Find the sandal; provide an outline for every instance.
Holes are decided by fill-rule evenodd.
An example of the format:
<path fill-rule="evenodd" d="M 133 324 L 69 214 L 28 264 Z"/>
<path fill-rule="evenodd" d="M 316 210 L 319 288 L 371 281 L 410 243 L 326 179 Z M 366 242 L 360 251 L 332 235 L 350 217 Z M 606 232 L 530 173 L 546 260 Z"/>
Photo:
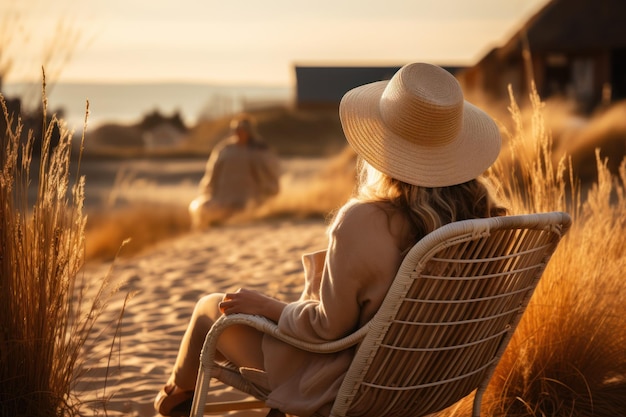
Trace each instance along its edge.
<path fill-rule="evenodd" d="M 161 389 L 157 395 L 154 402 L 154 409 L 160 414 L 164 416 L 181 417 L 185 416 L 185 417 L 189 416 L 191 409 L 194 391 L 181 391 L 174 394 L 176 386 L 166 386 Z"/>

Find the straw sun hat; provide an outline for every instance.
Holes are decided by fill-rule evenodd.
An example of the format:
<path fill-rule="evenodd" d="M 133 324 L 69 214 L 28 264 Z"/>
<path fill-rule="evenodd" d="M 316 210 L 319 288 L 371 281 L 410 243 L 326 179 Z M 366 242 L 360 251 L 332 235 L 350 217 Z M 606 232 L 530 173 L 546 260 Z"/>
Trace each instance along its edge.
<path fill-rule="evenodd" d="M 501 145 L 499 130 L 491 117 L 464 99 L 460 85 L 450 73 L 438 66 L 422 63 L 404 65 L 389 81 L 375 82 L 352 89 L 343 96 L 340 106 L 340 116 L 343 129 L 349 143 L 362 158 L 376 169 L 394 178 L 415 185 L 426 187 L 441 187 L 459 184 L 478 177 L 489 168 L 498 156 Z"/>

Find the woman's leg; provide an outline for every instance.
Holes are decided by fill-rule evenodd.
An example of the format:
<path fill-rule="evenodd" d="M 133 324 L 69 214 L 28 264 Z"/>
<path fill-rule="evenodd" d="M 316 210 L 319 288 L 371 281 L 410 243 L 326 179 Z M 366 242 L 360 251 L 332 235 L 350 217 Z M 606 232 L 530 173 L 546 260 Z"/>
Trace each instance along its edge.
<path fill-rule="evenodd" d="M 198 370 L 200 353 L 203 346 L 206 335 L 213 324 L 222 314 L 218 306 L 224 295 L 220 293 L 206 295 L 197 302 L 189 324 L 182 340 L 172 374 L 167 385 L 175 384 L 179 388 L 183 390 L 194 390 Z M 221 335 L 218 341 L 216 359 L 229 361 L 240 367 L 245 366 L 259 369 L 263 369 L 263 356 L 261 348 L 262 334 L 255 329 L 245 326 L 233 326 L 226 329 Z"/>

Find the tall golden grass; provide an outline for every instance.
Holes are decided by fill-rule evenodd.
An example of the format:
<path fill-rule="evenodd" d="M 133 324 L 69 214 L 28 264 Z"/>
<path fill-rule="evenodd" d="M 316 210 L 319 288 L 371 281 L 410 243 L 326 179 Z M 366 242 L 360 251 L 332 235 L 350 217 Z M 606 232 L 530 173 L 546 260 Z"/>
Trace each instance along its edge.
<path fill-rule="evenodd" d="M 135 204 L 128 207 L 112 208 L 103 211 L 91 213 L 89 217 L 89 224 L 86 230 L 86 237 L 85 256 L 87 261 L 107 261 L 118 257 L 131 257 L 148 249 L 155 245 L 189 232 L 191 224 L 187 207 L 173 204 Z M 123 243 L 123 250 L 119 251 Z"/>
<path fill-rule="evenodd" d="M 596 153 L 598 178 L 582 202 L 577 178 L 567 155 L 554 162 L 552 137 L 544 119 L 543 105 L 536 92 L 532 92 L 530 98 L 532 116 L 530 126 L 523 124 L 522 112 L 512 96 L 510 110 L 515 129 L 507 133 L 510 148 L 492 169 L 490 177 L 512 214 L 560 210 L 569 212 L 573 218 L 573 225 L 552 258 L 523 318 L 496 371 L 483 401 L 483 415 L 508 417 L 587 416 L 626 416 L 626 347 L 626 283 L 623 276 L 626 269 L 626 193 L 626 160 L 621 163 L 618 177 L 612 176 L 605 161 Z M 446 416 L 471 415 L 471 397 L 447 411 Z"/>
<path fill-rule="evenodd" d="M 551 261 L 529 309 L 496 376 L 498 398 L 493 415 L 572 416 L 609 416 L 626 415 L 626 306 L 623 301 L 626 294 L 626 285 L 622 276 L 626 270 L 626 202 L 624 193 L 626 185 L 626 160 L 621 161 L 618 177 L 612 177 L 607 164 L 596 152 L 598 178 L 581 203 L 576 174 L 563 156 L 557 167 L 552 166 L 552 142 L 541 115 L 541 103 L 534 92 L 532 101 L 534 117 L 531 136 L 524 139 L 535 143 L 535 150 L 530 157 L 531 165 L 527 168 L 528 176 L 524 182 L 526 191 L 516 196 L 513 206 L 516 211 L 566 210 L 573 215 L 574 225 Z M 502 176 L 505 189 L 515 176 Z M 514 136 L 523 138 L 524 130 L 520 127 Z M 513 108 L 513 117 L 520 112 Z"/>
<path fill-rule="evenodd" d="M 0 132 L 2 138 L 0 182 L 0 306 L 0 416 L 73 416 L 79 414 L 80 400 L 72 391 L 83 370 L 83 351 L 94 338 L 93 328 L 109 297 L 116 290 L 107 277 L 92 285 L 82 279 L 86 217 L 83 213 L 85 179 L 78 176 L 70 182 L 71 135 L 62 121 L 53 116 L 47 121 L 47 103 L 44 77 L 43 106 L 44 121 L 41 155 L 38 161 L 32 160 L 34 137 L 32 131 L 26 132 L 19 116 L 9 115 L 4 98 L 0 94 L 0 99 L 7 128 L 5 132 Z M 52 131 L 60 132 L 59 144 L 51 150 Z M 36 193 L 32 202 L 29 193 L 32 181 L 36 181 Z M 38 178 L 31 178 L 31 165 L 38 164 Z"/>

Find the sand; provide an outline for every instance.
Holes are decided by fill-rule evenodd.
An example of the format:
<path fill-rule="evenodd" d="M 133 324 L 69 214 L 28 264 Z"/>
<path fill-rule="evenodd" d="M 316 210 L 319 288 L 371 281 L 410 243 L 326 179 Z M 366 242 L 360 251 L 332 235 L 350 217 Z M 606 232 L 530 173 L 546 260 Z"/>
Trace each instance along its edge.
<path fill-rule="evenodd" d="M 100 335 L 86 356 L 87 371 L 81 378 L 77 390 L 85 404 L 82 410 L 88 415 L 103 415 L 103 409 L 110 416 L 157 416 L 152 404 L 155 396 L 167 379 L 173 365 L 179 344 L 196 300 L 206 293 L 235 290 L 240 287 L 255 289 L 287 301 L 296 299 L 302 289 L 303 279 L 301 254 L 326 247 L 325 223 L 321 220 L 276 220 L 251 224 L 214 227 L 206 231 L 193 233 L 173 241 L 165 242 L 147 252 L 128 259 L 118 259 L 112 264 L 87 265 L 85 278 L 94 283 L 108 273 L 111 278 L 121 283 L 120 290 L 110 300 L 109 304 L 96 325 L 95 334 Z M 242 396 L 228 387 L 214 384 L 210 396 L 218 401 Z M 234 412 L 235 416 L 264 416 L 268 410 Z M 127 303 L 119 329 L 117 324 L 126 294 L 134 294 Z M 120 334 L 113 344 L 116 331 Z"/>

